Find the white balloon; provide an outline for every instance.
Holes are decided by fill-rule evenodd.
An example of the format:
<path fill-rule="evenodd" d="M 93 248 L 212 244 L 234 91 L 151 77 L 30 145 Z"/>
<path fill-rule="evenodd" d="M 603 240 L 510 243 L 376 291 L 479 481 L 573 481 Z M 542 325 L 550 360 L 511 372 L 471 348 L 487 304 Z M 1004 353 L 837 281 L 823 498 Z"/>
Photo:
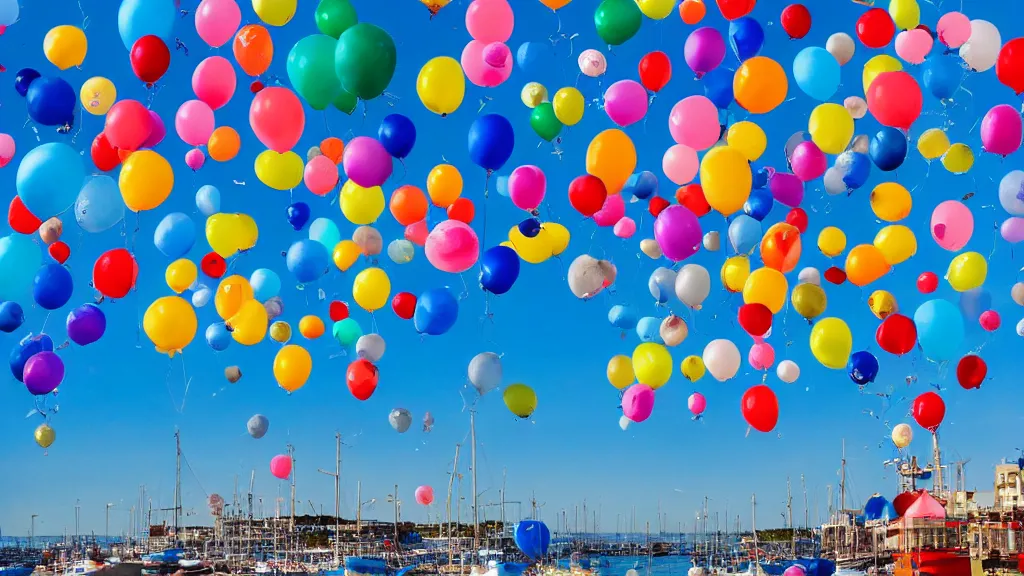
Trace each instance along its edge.
<path fill-rule="evenodd" d="M 1011 296 L 1014 302 L 1020 306 L 1024 306 L 1024 282 L 1018 282 L 1011 288 Z"/>
<path fill-rule="evenodd" d="M 500 357 L 496 354 L 492 352 L 483 352 L 476 355 L 470 362 L 468 366 L 468 377 L 471 383 L 481 396 L 501 385 L 503 374 L 503 370 Z"/>
<path fill-rule="evenodd" d="M 895 446 L 900 449 L 905 448 L 911 444 L 913 437 L 913 430 L 907 423 L 900 423 L 894 427 L 891 433 L 891 438 Z"/>
<path fill-rule="evenodd" d="M 195 291 L 194 291 L 191 298 L 193 306 L 197 308 L 202 308 L 208 303 L 212 295 L 212 290 L 205 286 L 201 286 Z"/>
<path fill-rule="evenodd" d="M 623 431 L 627 430 L 628 427 L 631 421 L 630 422 L 629 418 L 624 415 L 622 415 L 619 419 L 619 426 Z"/>
<path fill-rule="evenodd" d="M 868 136 L 863 134 L 855 136 L 850 147 L 850 151 L 865 154 L 869 154 L 870 140 Z M 843 174 L 845 174 L 848 168 L 844 168 Z"/>
<path fill-rule="evenodd" d="M 401 239 L 397 239 L 390 242 L 387 249 L 387 253 L 390 259 L 397 264 L 403 264 L 411 262 L 414 258 L 415 250 L 414 245 L 409 240 Z"/>
<path fill-rule="evenodd" d="M 412 419 L 411 413 L 407 410 L 403 408 L 398 408 L 391 411 L 389 415 L 389 422 L 393 429 L 400 433 L 405 433 L 411 425 Z"/>
<path fill-rule="evenodd" d="M 834 166 L 827 169 L 823 179 L 826 193 L 830 195 L 837 195 L 847 192 L 847 187 L 843 179 L 844 174 L 840 168 Z"/>
<path fill-rule="evenodd" d="M 844 99 L 843 105 L 854 119 L 861 119 L 866 115 L 868 108 L 866 101 L 862 98 L 858 96 L 850 96 Z"/>
<path fill-rule="evenodd" d="M 1019 336 L 1024 337 L 1024 319 L 1021 319 L 1018 323 L 1016 327 L 1016 331 Z"/>
<path fill-rule="evenodd" d="M 662 257 L 662 252 L 656 240 L 652 239 L 643 239 L 640 243 L 640 249 L 645 255 L 652 259 L 658 259 Z"/>
<path fill-rule="evenodd" d="M 798 284 L 807 283 L 813 284 L 819 286 L 821 285 L 821 276 L 819 270 L 813 267 L 805 267 L 798 273 Z"/>
<path fill-rule="evenodd" d="M 721 243 L 720 239 L 720 235 L 718 231 L 712 231 L 705 234 L 702 241 L 704 249 L 710 252 L 717 252 L 720 248 Z"/>
<path fill-rule="evenodd" d="M 799 366 L 793 361 L 788 359 L 780 362 L 777 367 L 777 375 L 779 379 L 788 384 L 795 382 L 799 378 L 800 372 Z"/>
<path fill-rule="evenodd" d="M 385 340 L 378 334 L 364 334 L 357 339 L 356 346 L 356 352 L 358 357 L 366 360 L 372 363 L 378 362 L 382 357 L 385 351 Z"/>
<path fill-rule="evenodd" d="M 675 291 L 677 296 L 683 303 L 692 308 L 698 309 L 710 293 L 711 285 L 710 275 L 706 268 L 697 264 L 686 264 L 677 274 L 675 284 Z"/>
<path fill-rule="evenodd" d="M 688 327 L 683 319 L 673 314 L 665 318 L 661 323 L 659 331 L 659 335 L 666 346 L 673 347 L 682 343 L 688 335 Z"/>
<path fill-rule="evenodd" d="M 588 49 L 581 52 L 578 57 L 578 65 L 582 73 L 590 77 L 598 77 L 604 74 L 607 68 L 607 62 L 605 57 L 600 51 L 593 49 Z"/>
<path fill-rule="evenodd" d="M 567 279 L 570 289 L 577 298 L 584 299 L 589 299 L 602 291 L 606 285 L 614 283 L 617 273 L 616 266 L 607 260 L 599 260 L 584 253 L 575 259 L 570 266 L 567 275 Z"/>
<path fill-rule="evenodd" d="M 983 20 L 971 20 L 971 33 L 969 39 L 959 49 L 959 55 L 972 70 L 978 72 L 984 72 L 995 66 L 1002 45 L 1001 38 L 998 28 L 990 22 Z"/>
<path fill-rule="evenodd" d="M 639 576 L 637 570 L 630 568 L 632 569 L 627 570 L 625 576 Z"/>
<path fill-rule="evenodd" d="M 1014 216 L 1024 216 L 1024 171 L 1018 170 L 1013 170 L 1006 174 L 1001 180 L 999 186 L 999 198 L 1001 206 L 1010 214 Z"/>
<path fill-rule="evenodd" d="M 839 32 L 831 35 L 826 42 L 826 49 L 837 61 L 842 66 L 848 63 L 853 57 L 855 50 L 855 44 L 851 36 L 845 33 Z"/>
<path fill-rule="evenodd" d="M 648 282 L 649 293 L 654 297 L 657 302 L 663 304 L 669 301 L 673 295 L 677 276 L 676 272 L 668 268 L 660 267 L 653 271 Z"/>
<path fill-rule="evenodd" d="M 703 351 L 702 358 L 706 369 L 715 379 L 721 382 L 727 381 L 736 375 L 740 367 L 741 357 L 739 350 L 732 341 L 725 339 L 717 339 L 708 343 Z"/>

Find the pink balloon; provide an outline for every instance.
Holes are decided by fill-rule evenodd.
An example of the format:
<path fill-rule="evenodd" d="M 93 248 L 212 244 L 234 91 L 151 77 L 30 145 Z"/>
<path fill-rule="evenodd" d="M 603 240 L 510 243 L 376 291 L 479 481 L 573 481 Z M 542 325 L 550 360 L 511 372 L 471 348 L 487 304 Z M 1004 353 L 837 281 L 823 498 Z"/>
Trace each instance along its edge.
<path fill-rule="evenodd" d="M 931 217 L 931 233 L 934 240 L 940 247 L 953 252 L 958 251 L 966 245 L 973 234 L 974 224 L 973 214 L 967 206 L 957 200 L 947 200 L 936 206 Z"/>
<path fill-rule="evenodd" d="M 4 133 L 0 133 L 0 168 L 2 168 L 8 164 L 14 156 L 16 151 L 16 147 L 15 140 L 8 134 Z"/>
<path fill-rule="evenodd" d="M 794 175 L 802 182 L 806 182 L 820 177 L 824 174 L 828 167 L 827 157 L 814 142 L 809 140 L 799 143 L 794 149 L 790 158 L 790 162 Z"/>
<path fill-rule="evenodd" d="M 698 95 L 693 95 L 677 102 L 670 113 L 669 127 L 672 138 L 676 143 L 686 145 L 698 151 L 710 148 L 719 140 L 721 133 L 721 128 L 718 117 L 718 109 L 711 100 L 704 96 Z"/>
<path fill-rule="evenodd" d="M 183 103 L 179 108 L 175 117 L 175 126 L 178 136 L 185 142 L 193 146 L 205 145 L 209 140 L 216 126 L 213 112 L 209 105 L 199 100 L 190 100 Z"/>
<path fill-rule="evenodd" d="M 511 50 L 507 45 L 501 42 L 495 42 L 485 46 L 482 54 L 485 64 L 496 69 L 500 69 L 511 64 Z"/>
<path fill-rule="evenodd" d="M 415 499 L 417 503 L 426 506 L 430 505 L 434 499 L 434 494 L 433 490 L 430 486 L 424 485 L 416 488 L 415 493 Z"/>
<path fill-rule="evenodd" d="M 636 223 L 632 218 L 623 216 L 618 222 L 616 222 L 613 228 L 613 232 L 616 237 L 627 239 L 631 237 L 635 234 L 637 227 Z"/>
<path fill-rule="evenodd" d="M 427 236 L 424 249 L 428 261 L 436 268 L 442 271 L 453 273 L 460 273 L 466 271 L 477 262 L 479 254 L 479 243 L 476 233 L 469 225 L 457 220 L 445 220 L 436 225 Z"/>
<path fill-rule="evenodd" d="M 267 148 L 282 154 L 292 149 L 298 142 L 302 134 L 305 123 L 304 111 L 300 100 L 291 89 L 278 86 L 263 88 L 253 98 L 249 112 L 249 122 L 256 136 Z"/>
<path fill-rule="evenodd" d="M 751 346 L 748 353 L 748 361 L 755 370 L 767 370 L 774 364 L 775 358 L 775 352 L 772 346 L 766 342 L 760 341 Z"/>
<path fill-rule="evenodd" d="M 688 408 L 695 416 L 699 416 L 705 411 L 707 403 L 706 399 L 703 394 L 696 392 L 689 396 L 688 401 Z"/>
<path fill-rule="evenodd" d="M 393 161 L 391 156 L 379 141 L 369 137 L 361 136 L 353 139 L 344 148 L 342 163 L 346 176 L 357 184 L 365 188 L 383 185 L 387 179 L 391 176 L 393 168 Z"/>
<path fill-rule="evenodd" d="M 506 47 L 506 61 L 499 67 L 489 65 L 484 58 L 484 52 L 490 45 L 478 40 L 473 40 L 465 46 L 461 56 L 461 65 L 467 77 L 473 84 L 483 87 L 494 87 L 500 85 L 510 77 L 513 67 L 511 63 L 511 51 Z"/>
<path fill-rule="evenodd" d="M 539 207 L 546 193 L 546 177 L 544 173 L 538 166 L 526 165 L 515 168 L 508 179 L 507 186 L 508 194 L 514 205 L 523 210 L 532 211 Z"/>
<path fill-rule="evenodd" d="M 607 62 L 605 56 L 597 50 L 593 49 L 588 49 L 581 52 L 578 57 L 578 65 L 582 73 L 589 77 L 598 77 L 604 74 L 607 68 Z"/>
<path fill-rule="evenodd" d="M 796 175 L 788 173 L 781 173 L 772 171 L 769 180 L 769 189 L 774 199 L 782 204 L 791 207 L 798 207 L 802 201 L 804 194 L 804 184 Z"/>
<path fill-rule="evenodd" d="M 997 330 L 1001 324 L 1001 316 L 994 310 L 987 310 L 980 315 L 979 322 L 983 329 L 990 332 Z"/>
<path fill-rule="evenodd" d="M 194 172 L 202 168 L 205 163 L 206 157 L 202 151 L 198 149 L 193 149 L 186 152 L 185 159 L 186 165 Z"/>
<path fill-rule="evenodd" d="M 510 39 L 514 26 L 514 14 L 512 8 L 507 0 L 473 0 L 467 9 L 465 20 L 467 30 L 473 39 L 484 43 L 505 42 Z"/>
<path fill-rule="evenodd" d="M 149 135 L 140 148 L 153 148 L 161 142 L 166 137 L 166 127 L 161 117 L 154 110 L 149 110 L 150 130 Z"/>
<path fill-rule="evenodd" d="M 806 576 L 806 570 L 800 564 L 795 564 L 790 566 L 783 572 L 782 576 Z"/>
<path fill-rule="evenodd" d="M 650 387 L 643 384 L 635 384 L 626 389 L 623 395 L 621 402 L 623 413 L 628 419 L 634 422 L 642 422 L 649 418 L 653 410 L 655 397 L 655 391 Z"/>
<path fill-rule="evenodd" d="M 598 225 L 603 227 L 614 226 L 625 214 L 625 203 L 620 193 L 607 196 L 601 209 L 593 215 L 593 218 Z"/>
<path fill-rule="evenodd" d="M 139 102 L 131 99 L 117 102 L 108 110 L 103 131 L 111 145 L 117 148 L 132 151 L 145 146 L 151 133 L 151 126 L 145 122 L 146 117 L 151 117 L 155 114 Z"/>
<path fill-rule="evenodd" d="M 669 148 L 663 156 L 663 170 L 666 176 L 675 184 L 681 186 L 687 184 L 692 181 L 699 171 L 699 163 L 697 152 L 688 146 L 681 144 L 676 144 Z"/>
<path fill-rule="evenodd" d="M 1000 233 L 1003 239 L 1011 243 L 1018 243 L 1024 240 L 1024 218 L 1018 217 L 1011 217 L 1004 221 L 1000 228 Z"/>
<path fill-rule="evenodd" d="M 646 114 L 648 110 L 648 95 L 646 89 L 639 83 L 633 80 L 621 80 L 611 85 L 604 94 L 605 110 L 610 119 L 618 125 L 625 127 L 640 121 Z"/>
<path fill-rule="evenodd" d="M 933 40 L 930 34 L 926 30 L 916 28 L 903 31 L 898 34 L 895 42 L 895 48 L 898 56 L 910 64 L 922 64 L 933 47 Z"/>
<path fill-rule="evenodd" d="M 404 233 L 404 238 L 409 241 L 417 245 L 422 246 L 424 245 L 428 237 L 429 232 L 425 220 L 423 220 L 406 226 Z"/>
<path fill-rule="evenodd" d="M 270 468 L 272 475 L 279 479 L 286 479 L 291 474 L 292 466 L 292 461 L 289 455 L 277 455 L 272 458 L 270 464 Z"/>
<path fill-rule="evenodd" d="M 1000 104 L 989 110 L 984 117 L 981 126 L 981 138 L 984 150 L 1004 157 L 1014 152 L 1020 148 L 1024 127 L 1020 114 L 1012 106 L 1005 104 Z"/>
<path fill-rule="evenodd" d="M 219 56 L 212 56 L 203 60 L 195 69 L 192 76 L 192 88 L 198 99 L 204 102 L 215 111 L 228 103 L 234 94 L 237 82 L 235 70 L 230 62 L 226 58 Z"/>
<path fill-rule="evenodd" d="M 938 21 L 936 26 L 936 30 L 939 41 L 951 48 L 958 48 L 969 39 L 971 32 L 971 28 L 970 19 L 965 15 L 959 12 L 950 12 L 943 15 Z"/>
<path fill-rule="evenodd" d="M 212 47 L 217 48 L 222 46 L 231 41 L 241 22 L 241 11 L 235 0 L 202 0 L 195 12 L 195 27 L 201 39 Z"/>
<path fill-rule="evenodd" d="M 315 194 L 322 196 L 330 192 L 337 184 L 339 180 L 339 172 L 337 166 L 326 156 L 320 155 L 315 157 L 307 163 L 304 169 L 304 182 L 308 189 Z"/>

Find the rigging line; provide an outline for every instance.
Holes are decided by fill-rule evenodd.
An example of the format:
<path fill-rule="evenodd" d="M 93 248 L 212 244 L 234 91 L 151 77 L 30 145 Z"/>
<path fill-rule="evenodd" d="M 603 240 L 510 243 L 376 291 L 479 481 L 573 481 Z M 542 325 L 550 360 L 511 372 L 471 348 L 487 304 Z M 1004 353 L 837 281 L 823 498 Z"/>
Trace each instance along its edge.
<path fill-rule="evenodd" d="M 204 494 L 205 494 L 208 498 L 210 494 L 206 491 L 198 477 L 191 466 L 184 452 L 181 452 L 181 456 L 185 463 L 188 469 Z"/>

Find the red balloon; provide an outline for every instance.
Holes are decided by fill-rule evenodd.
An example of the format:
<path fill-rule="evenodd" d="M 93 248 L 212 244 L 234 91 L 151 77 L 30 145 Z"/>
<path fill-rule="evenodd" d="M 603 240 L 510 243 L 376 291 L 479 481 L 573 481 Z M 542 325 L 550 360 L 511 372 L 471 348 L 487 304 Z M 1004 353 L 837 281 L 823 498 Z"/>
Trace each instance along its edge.
<path fill-rule="evenodd" d="M 756 0 L 715 0 L 724 18 L 729 21 L 737 19 L 747 15 L 753 10 L 756 4 Z"/>
<path fill-rule="evenodd" d="M 93 272 L 93 287 L 106 297 L 113 298 L 123 298 L 130 292 L 135 285 L 138 274 L 138 265 L 132 253 L 122 247 L 104 252 L 95 262 Z"/>
<path fill-rule="evenodd" d="M 254 94 L 258 93 L 264 88 L 264 84 L 258 80 L 254 80 L 250 85 L 250 92 Z"/>
<path fill-rule="evenodd" d="M 346 379 L 348 388 L 352 395 L 359 400 L 364 401 L 370 398 L 373 394 L 378 384 L 379 374 L 377 367 L 366 359 L 359 359 L 349 364 L 346 373 Z"/>
<path fill-rule="evenodd" d="M 202 272 L 211 278 L 217 279 L 222 277 L 227 272 L 227 264 L 224 258 L 214 252 L 210 252 L 202 258 L 200 265 Z"/>
<path fill-rule="evenodd" d="M 8 219 L 9 224 L 14 231 L 23 234 L 33 234 L 38 230 L 42 223 L 40 219 L 31 213 L 24 205 L 19 196 L 15 195 L 12 200 L 9 206 Z"/>
<path fill-rule="evenodd" d="M 801 4 L 791 4 L 782 11 L 780 19 L 780 23 L 791 39 L 800 39 L 806 36 L 810 30 L 812 22 L 812 18 L 810 12 L 807 7 Z"/>
<path fill-rule="evenodd" d="M 475 216 L 475 207 L 473 203 L 470 199 L 464 197 L 460 197 L 447 208 L 447 214 L 449 219 L 455 220 L 470 224 Z"/>
<path fill-rule="evenodd" d="M 1012 89 L 1018 95 L 1024 92 L 1024 38 L 1016 38 L 1009 41 L 1002 46 L 996 64 L 996 74 L 1000 82 Z"/>
<path fill-rule="evenodd" d="M 917 279 L 917 287 L 920 292 L 924 294 L 929 294 L 937 290 L 939 281 L 937 275 L 931 271 L 925 272 L 919 275 Z"/>
<path fill-rule="evenodd" d="M 979 356 L 970 354 L 961 358 L 957 366 L 957 377 L 958 381 L 963 388 L 968 390 L 979 388 L 987 375 L 987 366 L 984 360 Z"/>
<path fill-rule="evenodd" d="M 909 73 L 902 71 L 880 73 L 871 84 L 868 90 L 867 101 L 869 110 L 876 119 L 884 126 L 908 130 L 913 123 L 920 116 L 923 104 L 923 97 L 920 87 L 915 79 Z"/>
<path fill-rule="evenodd" d="M 399 292 L 392 300 L 392 308 L 397 316 L 405 320 L 409 320 L 413 318 L 415 311 L 417 300 L 416 296 L 407 292 Z"/>
<path fill-rule="evenodd" d="M 591 217 L 602 208 L 607 197 L 607 190 L 602 180 L 594 176 L 588 174 L 575 178 L 570 184 L 568 194 L 571 205 L 585 217 Z"/>
<path fill-rule="evenodd" d="M 648 209 L 650 214 L 656 218 L 664 209 L 670 206 L 670 202 L 667 200 L 659 196 L 653 196 L 649 201 Z"/>
<path fill-rule="evenodd" d="M 117 149 L 112 146 L 104 133 L 101 132 L 94 138 L 90 152 L 92 160 L 97 169 L 103 172 L 109 171 L 117 167 L 121 162 Z"/>
<path fill-rule="evenodd" d="M 935 432 L 943 420 L 945 413 L 945 406 L 944 402 L 940 396 L 934 392 L 929 391 L 918 396 L 914 401 L 912 409 L 912 415 L 915 420 L 921 427 L 933 432 Z"/>
<path fill-rule="evenodd" d="M 738 313 L 738 320 L 742 328 L 750 335 L 754 337 L 760 337 L 765 335 L 771 327 L 773 316 L 771 310 L 763 304 L 759 303 L 751 303 L 740 306 Z"/>
<path fill-rule="evenodd" d="M 162 39 L 154 35 L 146 35 L 135 41 L 130 52 L 130 61 L 133 72 L 142 81 L 147 84 L 156 83 L 167 71 L 170 64 L 170 51 Z"/>
<path fill-rule="evenodd" d="M 846 281 L 847 275 L 843 269 L 834 266 L 827 269 L 824 274 L 826 281 L 836 285 L 841 285 Z"/>
<path fill-rule="evenodd" d="M 908 491 L 900 494 L 895 497 L 892 503 L 898 517 L 902 517 L 913 503 L 921 496 L 922 492 L 920 491 Z"/>
<path fill-rule="evenodd" d="M 882 349 L 893 354 L 901 356 L 913 350 L 917 340 L 917 334 L 916 325 L 912 319 L 900 314 L 889 314 L 878 327 L 876 331 L 876 340 Z"/>
<path fill-rule="evenodd" d="M 48 250 L 49 255 L 60 264 L 64 264 L 70 256 L 70 249 L 68 245 L 62 241 L 58 241 L 49 245 Z"/>
<path fill-rule="evenodd" d="M 349 317 L 349 310 L 346 303 L 339 301 L 332 301 L 329 306 L 329 316 L 332 321 L 337 322 L 345 319 Z"/>
<path fill-rule="evenodd" d="M 136 100 L 123 100 L 114 104 L 109 110 L 105 119 L 104 133 L 110 145 L 118 149 L 118 153 L 134 151 L 141 147 L 150 136 L 152 129 L 152 120 L 149 112 L 146 107 Z"/>
<path fill-rule="evenodd" d="M 711 208 L 705 197 L 701 184 L 693 183 L 678 188 L 676 194 L 676 199 L 677 203 L 687 208 L 698 217 L 702 217 L 710 212 Z"/>
<path fill-rule="evenodd" d="M 777 398 L 774 392 L 767 385 L 756 385 L 747 390 L 744 394 L 741 401 L 741 411 L 744 418 L 750 426 L 759 431 L 767 433 L 773 430 L 777 423 L 779 415 L 779 407 Z"/>
<path fill-rule="evenodd" d="M 806 232 L 808 225 L 808 215 L 802 208 L 796 207 L 790 210 L 787 214 L 785 221 L 798 229 L 801 234 Z"/>
<path fill-rule="evenodd" d="M 672 71 L 670 59 L 664 52 L 658 51 L 654 51 L 643 56 L 639 63 L 639 74 L 642 85 L 652 92 L 657 92 L 666 86 L 671 78 Z"/>
<path fill-rule="evenodd" d="M 873 8 L 862 14 L 857 22 L 856 32 L 859 39 L 867 48 L 883 48 L 891 42 L 896 30 L 895 25 L 887 11 L 881 8 Z"/>

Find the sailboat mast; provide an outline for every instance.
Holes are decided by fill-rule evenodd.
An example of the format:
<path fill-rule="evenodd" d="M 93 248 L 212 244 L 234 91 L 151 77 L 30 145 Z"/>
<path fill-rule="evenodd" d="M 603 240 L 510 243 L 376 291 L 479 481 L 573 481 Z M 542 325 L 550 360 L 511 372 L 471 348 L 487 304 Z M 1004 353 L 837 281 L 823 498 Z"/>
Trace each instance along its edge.
<path fill-rule="evenodd" d="M 840 489 L 840 505 L 839 509 L 840 513 L 846 509 L 845 500 L 846 474 L 845 440 L 843 438 L 842 445 L 841 476 Z"/>
<path fill-rule="evenodd" d="M 479 535 L 478 512 L 478 498 L 477 475 L 476 450 L 477 449 L 475 425 L 475 410 L 471 410 L 470 414 L 471 434 L 471 442 L 472 440 L 471 453 L 472 483 L 473 497 L 472 501 L 473 515 L 474 550 L 479 550 Z"/>
<path fill-rule="evenodd" d="M 293 445 L 289 444 L 287 446 L 287 451 L 292 464 L 290 494 L 291 499 L 290 504 L 290 529 L 294 531 L 295 525 L 295 507 L 296 485 L 295 476 L 294 453 L 294 449 Z"/>
<path fill-rule="evenodd" d="M 790 530 L 791 530 L 791 553 L 795 558 L 796 540 L 796 532 L 793 524 L 792 503 L 792 499 L 790 478 L 787 476 L 787 518 Z"/>
<path fill-rule="evenodd" d="M 448 538 L 451 539 L 452 535 L 452 495 L 454 482 L 458 473 L 458 465 L 460 445 L 456 443 L 455 455 L 452 470 L 449 481 L 447 493 L 446 510 L 448 529 Z"/>
<path fill-rule="evenodd" d="M 339 565 L 340 557 L 340 483 L 341 461 L 341 434 L 336 432 L 336 461 L 335 484 L 335 532 L 334 555 L 335 566 Z"/>
<path fill-rule="evenodd" d="M 174 517 L 175 539 L 179 537 L 179 520 L 181 509 L 181 459 L 180 436 L 180 431 L 176 429 L 174 433 L 176 445 L 176 467 L 174 497 Z"/>
<path fill-rule="evenodd" d="M 752 528 L 754 549 L 755 565 L 760 569 L 759 558 L 759 550 L 756 526 L 756 492 L 752 496 Z"/>

